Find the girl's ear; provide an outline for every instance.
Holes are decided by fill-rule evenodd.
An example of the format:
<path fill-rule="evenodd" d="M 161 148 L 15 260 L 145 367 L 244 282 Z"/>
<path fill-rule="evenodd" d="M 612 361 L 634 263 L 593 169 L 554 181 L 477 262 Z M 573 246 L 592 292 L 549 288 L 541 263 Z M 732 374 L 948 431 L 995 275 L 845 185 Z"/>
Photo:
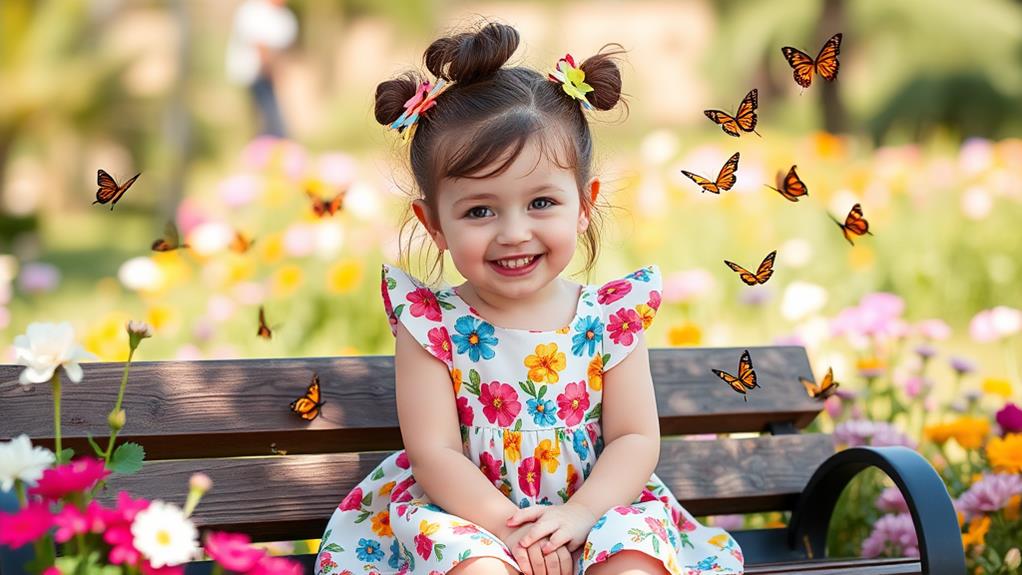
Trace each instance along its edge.
<path fill-rule="evenodd" d="M 586 191 L 590 198 L 590 203 L 582 208 L 579 214 L 578 229 L 578 233 L 581 234 L 587 230 L 590 220 L 592 206 L 595 202 L 600 190 L 600 183 L 599 179 L 594 177 L 590 180 L 586 186 Z"/>
<path fill-rule="evenodd" d="M 415 215 L 420 222 L 425 228 L 438 247 L 442 252 L 447 249 L 446 242 L 442 232 L 439 227 L 438 223 L 431 220 L 430 209 L 424 200 L 417 199 L 412 202 L 412 208 Z"/>

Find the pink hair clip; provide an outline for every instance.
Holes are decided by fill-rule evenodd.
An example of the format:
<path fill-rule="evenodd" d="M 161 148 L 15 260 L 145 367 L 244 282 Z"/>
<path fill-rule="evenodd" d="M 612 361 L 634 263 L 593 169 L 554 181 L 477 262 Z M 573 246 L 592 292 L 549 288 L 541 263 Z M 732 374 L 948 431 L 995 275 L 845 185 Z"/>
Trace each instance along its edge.
<path fill-rule="evenodd" d="M 438 79 L 437 83 L 433 85 L 427 81 L 422 82 L 414 96 L 407 100 L 404 106 L 405 110 L 399 118 L 389 126 L 402 134 L 403 141 L 408 141 L 414 132 L 421 114 L 433 107 L 436 103 L 436 98 L 451 85 L 443 79 Z"/>

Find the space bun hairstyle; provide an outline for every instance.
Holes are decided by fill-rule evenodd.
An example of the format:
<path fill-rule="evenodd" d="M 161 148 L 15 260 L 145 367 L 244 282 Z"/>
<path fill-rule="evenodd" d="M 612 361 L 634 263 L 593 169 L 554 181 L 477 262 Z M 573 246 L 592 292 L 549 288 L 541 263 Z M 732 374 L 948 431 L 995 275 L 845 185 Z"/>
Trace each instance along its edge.
<path fill-rule="evenodd" d="M 511 26 L 487 21 L 473 30 L 435 39 L 424 52 L 424 63 L 434 82 L 445 81 L 452 84 L 436 98 L 435 105 L 420 114 L 408 147 L 410 165 L 417 189 L 412 199 L 424 199 L 432 218 L 436 222 L 438 183 L 447 178 L 488 178 L 506 171 L 533 136 L 538 136 L 543 154 L 563 168 L 575 171 L 581 207 L 590 215 L 590 226 L 580 239 L 587 256 L 585 271 L 591 272 L 599 247 L 599 211 L 584 186 L 592 178 L 593 146 L 588 117 L 579 101 L 567 94 L 560 83 L 549 79 L 547 70 L 539 71 L 525 66 L 506 66 L 520 44 L 519 32 Z M 620 45 L 610 44 L 578 65 L 593 90 L 585 94 L 586 101 L 597 111 L 611 110 L 622 104 L 621 75 L 617 59 L 624 52 Z M 405 104 L 417 94 L 429 79 L 417 71 L 409 71 L 377 85 L 374 111 L 377 122 L 390 127 L 406 112 Z M 430 272 L 443 269 L 443 253 L 439 253 Z M 417 220 L 408 212 L 402 231 Z M 411 234 L 406 249 L 402 249 L 403 260 L 411 251 Z M 557 61 L 551 59 L 550 71 Z"/>

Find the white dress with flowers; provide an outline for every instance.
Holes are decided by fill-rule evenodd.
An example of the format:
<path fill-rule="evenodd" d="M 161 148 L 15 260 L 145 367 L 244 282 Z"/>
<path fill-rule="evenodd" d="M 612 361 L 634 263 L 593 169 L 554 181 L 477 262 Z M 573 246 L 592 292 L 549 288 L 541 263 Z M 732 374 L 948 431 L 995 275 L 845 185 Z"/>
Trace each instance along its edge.
<path fill-rule="evenodd" d="M 660 304 L 661 273 L 652 265 L 600 286 L 584 285 L 572 323 L 554 332 L 504 328 L 490 324 L 445 284 L 434 291 L 400 270 L 384 264 L 381 291 L 393 333 L 399 321 L 428 352 L 448 367 L 455 390 L 464 454 L 517 506 L 564 504 L 585 481 L 602 449 L 601 406 L 603 373 L 616 365 L 635 347 L 637 331 L 648 328 Z M 494 556 L 519 569 L 504 543 L 481 526 L 448 513 L 432 502 L 416 482 L 404 450 L 389 456 L 340 503 L 324 533 L 316 563 L 317 575 L 420 573 L 445 573 L 468 557 Z M 576 564 L 576 574 L 622 550 L 635 550 L 659 559 L 671 574 L 743 573 L 743 555 L 733 538 L 723 530 L 698 524 L 655 474 L 631 505 L 612 508 L 594 524 Z"/>

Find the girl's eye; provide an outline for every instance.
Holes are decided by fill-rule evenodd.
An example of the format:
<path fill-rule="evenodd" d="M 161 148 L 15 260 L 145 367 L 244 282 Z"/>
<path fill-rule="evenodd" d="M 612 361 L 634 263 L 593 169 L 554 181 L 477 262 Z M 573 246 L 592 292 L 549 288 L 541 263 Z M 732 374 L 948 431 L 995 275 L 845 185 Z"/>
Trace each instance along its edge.
<path fill-rule="evenodd" d="M 466 216 L 473 218 L 482 218 L 487 216 L 485 212 L 489 211 L 489 208 L 482 206 L 478 206 L 471 208 L 466 212 Z"/>
<path fill-rule="evenodd" d="M 549 205 L 543 206 L 537 206 L 539 210 L 545 207 L 549 207 L 555 205 L 555 202 L 549 198 L 544 197 L 536 199 L 532 202 L 534 206 L 538 203 L 545 203 Z"/>

